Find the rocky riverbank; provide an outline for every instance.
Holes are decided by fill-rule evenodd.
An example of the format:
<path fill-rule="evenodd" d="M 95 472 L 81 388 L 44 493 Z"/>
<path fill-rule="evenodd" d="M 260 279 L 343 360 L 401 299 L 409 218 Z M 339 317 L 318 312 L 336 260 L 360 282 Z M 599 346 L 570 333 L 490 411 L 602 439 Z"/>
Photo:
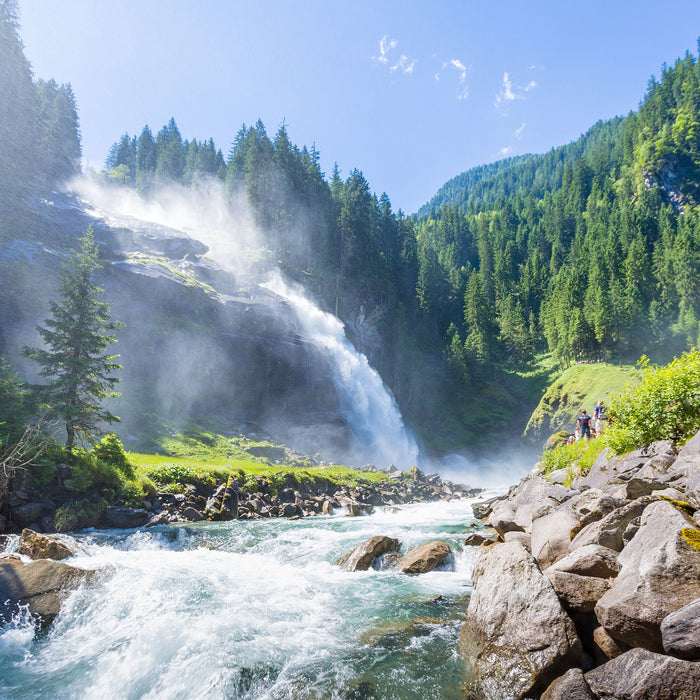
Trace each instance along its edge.
<path fill-rule="evenodd" d="M 623 700 L 700 698 L 700 432 L 679 451 L 667 440 L 619 457 L 602 452 L 587 475 L 578 477 L 567 488 L 563 471 L 544 476 L 536 468 L 505 496 L 475 505 L 474 512 L 492 530 L 481 534 L 483 549 L 473 573 L 473 591 L 461 637 L 461 652 L 477 680 L 467 689 L 467 696 L 478 700 L 608 698 Z M 466 542 L 479 545 L 478 537 Z"/>
<path fill-rule="evenodd" d="M 160 491 L 137 508 L 111 505 L 96 512 L 92 521 L 81 523 L 81 527 L 131 528 L 181 522 L 240 520 L 275 517 L 302 518 L 339 511 L 351 516 L 369 513 L 376 507 L 476 496 L 480 491 L 441 479 L 438 474 L 425 474 L 415 467 L 406 473 L 391 467 L 386 473 L 386 479 L 376 483 L 359 483 L 355 486 L 339 484 L 321 477 L 309 485 L 301 485 L 292 472 L 284 473 L 275 485 L 263 476 L 255 477 L 254 486 L 249 480 L 242 487 L 234 477 L 216 486 L 208 483 L 183 484 L 183 493 Z M 20 532 L 24 527 L 39 532 L 55 532 L 58 493 L 53 493 L 47 501 L 38 501 L 20 490 L 10 494 L 8 513 L 0 522 L 0 532 Z"/>

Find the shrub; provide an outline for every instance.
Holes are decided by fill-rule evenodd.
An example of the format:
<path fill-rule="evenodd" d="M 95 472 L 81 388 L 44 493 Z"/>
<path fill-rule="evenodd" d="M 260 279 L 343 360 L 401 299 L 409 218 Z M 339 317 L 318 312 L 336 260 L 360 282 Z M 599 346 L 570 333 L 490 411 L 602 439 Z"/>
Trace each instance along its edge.
<path fill-rule="evenodd" d="M 681 445 L 700 429 L 700 353 L 694 349 L 665 366 L 655 367 L 650 365 L 647 358 L 643 356 L 639 362 L 641 381 L 635 385 L 628 385 L 619 393 L 611 398 L 609 414 L 613 421 L 604 437 L 605 441 L 616 453 L 620 454 L 665 438 Z"/>
<path fill-rule="evenodd" d="M 85 498 L 85 499 L 71 501 L 59 507 L 56 511 L 54 518 L 57 531 L 62 532 L 66 532 L 92 526 L 96 523 L 108 503 L 102 499 L 97 500 Z"/>
<path fill-rule="evenodd" d="M 121 442 L 114 433 L 109 433 L 98 443 L 94 446 L 93 451 L 94 456 L 99 460 L 115 467 L 121 471 L 127 478 L 133 479 L 134 475 L 134 467 L 129 460 Z"/>
<path fill-rule="evenodd" d="M 540 459 L 542 473 L 547 474 L 559 469 L 566 469 L 570 471 L 570 482 L 575 476 L 587 474 L 599 453 L 606 447 L 606 441 L 602 439 L 582 440 L 568 445 L 562 444 L 544 451 Z"/>

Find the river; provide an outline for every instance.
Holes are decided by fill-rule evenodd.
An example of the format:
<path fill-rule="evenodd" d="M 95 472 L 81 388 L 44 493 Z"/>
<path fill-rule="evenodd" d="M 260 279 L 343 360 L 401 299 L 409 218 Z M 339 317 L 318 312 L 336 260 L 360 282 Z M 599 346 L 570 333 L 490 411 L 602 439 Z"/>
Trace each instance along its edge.
<path fill-rule="evenodd" d="M 63 698 L 221 698 L 318 700 L 375 698 L 459 700 L 461 687 L 468 679 L 457 646 L 470 591 L 470 577 L 477 549 L 462 546 L 464 528 L 474 520 L 469 499 L 386 508 L 364 517 L 325 516 L 293 521 L 280 519 L 174 526 L 135 531 L 83 531 L 73 536 L 84 552 L 68 562 L 100 572 L 92 583 L 70 594 L 49 631 L 38 631 L 24 613 L 0 630 L 0 695 L 4 698 L 58 699 Z M 400 539 L 403 550 L 436 538 L 451 544 L 455 568 L 412 577 L 387 570 L 349 573 L 333 565 L 338 557 L 366 539 L 380 533 Z"/>

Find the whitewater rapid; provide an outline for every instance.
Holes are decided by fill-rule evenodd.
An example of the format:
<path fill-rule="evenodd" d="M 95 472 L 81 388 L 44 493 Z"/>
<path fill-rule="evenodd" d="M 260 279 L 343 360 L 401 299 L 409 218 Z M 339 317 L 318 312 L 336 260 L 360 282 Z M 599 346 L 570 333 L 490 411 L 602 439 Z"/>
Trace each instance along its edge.
<path fill-rule="evenodd" d="M 7 699 L 106 698 L 281 698 L 416 698 L 457 698 L 466 673 L 458 653 L 459 632 L 466 609 L 476 548 L 462 546 L 464 527 L 473 520 L 469 500 L 402 506 L 401 510 L 382 509 L 366 518 L 318 517 L 299 521 L 275 520 L 201 524 L 136 531 L 85 531 L 74 536 L 83 553 L 68 563 L 99 571 L 94 581 L 68 596 L 57 619 L 47 633 L 36 630 L 25 613 L 0 630 L 0 696 Z M 410 577 L 390 571 L 342 572 L 334 563 L 338 557 L 377 533 L 399 538 L 406 549 L 435 538 L 449 542 L 455 554 L 454 569 Z"/>

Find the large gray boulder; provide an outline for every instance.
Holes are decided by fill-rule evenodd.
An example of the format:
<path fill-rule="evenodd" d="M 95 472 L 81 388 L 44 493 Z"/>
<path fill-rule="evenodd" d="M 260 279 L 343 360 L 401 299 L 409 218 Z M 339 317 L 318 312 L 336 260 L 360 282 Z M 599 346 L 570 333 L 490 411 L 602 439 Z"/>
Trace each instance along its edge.
<path fill-rule="evenodd" d="M 618 560 L 618 553 L 611 549 L 594 544 L 590 544 L 579 547 L 552 565 L 550 569 L 584 576 L 606 578 L 615 578 L 622 568 Z"/>
<path fill-rule="evenodd" d="M 683 491 L 693 491 L 700 488 L 700 432 L 693 436 L 680 451 L 676 460 L 665 475 L 662 480 L 671 486 Z"/>
<path fill-rule="evenodd" d="M 585 545 L 596 544 L 620 552 L 625 546 L 623 535 L 629 524 L 643 513 L 645 508 L 651 503 L 652 499 L 646 496 L 629 503 L 613 511 L 600 520 L 591 523 L 582 529 L 573 539 L 570 546 L 570 552 Z"/>
<path fill-rule="evenodd" d="M 37 616 L 43 626 L 50 624 L 59 612 L 61 603 L 66 591 L 79 587 L 83 581 L 89 580 L 96 572 L 80 569 L 63 563 L 45 559 L 33 561 L 25 565 L 20 559 L 0 559 L 0 613 L 0 621 L 7 621 L 16 611 L 18 606 L 28 606 L 29 612 Z"/>
<path fill-rule="evenodd" d="M 398 552 L 400 544 L 397 539 L 384 536 L 375 536 L 363 542 L 341 558 L 338 562 L 341 568 L 347 571 L 363 571 L 368 570 L 379 556 L 388 552 Z"/>
<path fill-rule="evenodd" d="M 419 574 L 431 572 L 438 567 L 446 565 L 451 559 L 452 555 L 450 545 L 440 540 L 435 540 L 418 546 L 412 549 L 396 563 L 395 569 L 403 573 L 412 574 Z"/>
<path fill-rule="evenodd" d="M 664 650 L 669 654 L 681 658 L 695 661 L 700 660 L 700 598 L 665 617 L 660 626 Z"/>
<path fill-rule="evenodd" d="M 639 530 L 618 558 L 622 568 L 610 589 L 598 602 L 595 609 L 596 617 L 612 637 L 631 646 L 637 646 L 661 653 L 663 649 L 660 625 L 665 617 L 700 597 L 700 548 L 690 542 L 700 533 L 689 518 L 669 502 L 659 501 L 648 506 L 643 513 Z"/>
<path fill-rule="evenodd" d="M 141 527 L 149 521 L 151 515 L 147 510 L 134 508 L 115 506 L 107 506 L 103 512 L 101 518 L 102 524 L 107 527 L 119 529 L 128 529 Z"/>
<path fill-rule="evenodd" d="M 544 573 L 550 581 L 562 605 L 566 611 L 573 614 L 593 612 L 597 601 L 607 592 L 611 584 L 607 579 L 589 576 L 584 576 L 555 570 L 553 566 Z"/>
<path fill-rule="evenodd" d="M 460 638 L 460 647 L 463 658 L 473 669 L 480 692 L 489 700 L 501 700 L 505 698 L 524 698 L 543 691 L 550 682 L 580 661 L 581 647 L 573 622 L 563 610 L 550 583 L 541 572 L 535 560 L 520 543 L 496 544 L 483 551 L 475 567 L 472 579 L 473 590 Z"/>
<path fill-rule="evenodd" d="M 700 664 L 657 654 L 645 649 L 635 648 L 598 667 L 585 674 L 585 680 L 598 698 L 616 698 L 620 700 L 697 700 L 700 696 Z"/>
<path fill-rule="evenodd" d="M 535 516 L 532 521 L 531 540 L 531 552 L 536 559 L 541 569 L 545 569 L 564 557 L 568 555 L 573 533 L 580 523 L 580 517 L 567 503 L 546 512 L 539 517 Z"/>
<path fill-rule="evenodd" d="M 533 473 L 527 476 L 504 498 L 493 503 L 488 521 L 502 536 L 509 531 L 530 531 L 534 512 L 547 504 L 556 506 L 573 495 L 571 490 L 561 485 L 553 484 L 543 477 Z"/>

